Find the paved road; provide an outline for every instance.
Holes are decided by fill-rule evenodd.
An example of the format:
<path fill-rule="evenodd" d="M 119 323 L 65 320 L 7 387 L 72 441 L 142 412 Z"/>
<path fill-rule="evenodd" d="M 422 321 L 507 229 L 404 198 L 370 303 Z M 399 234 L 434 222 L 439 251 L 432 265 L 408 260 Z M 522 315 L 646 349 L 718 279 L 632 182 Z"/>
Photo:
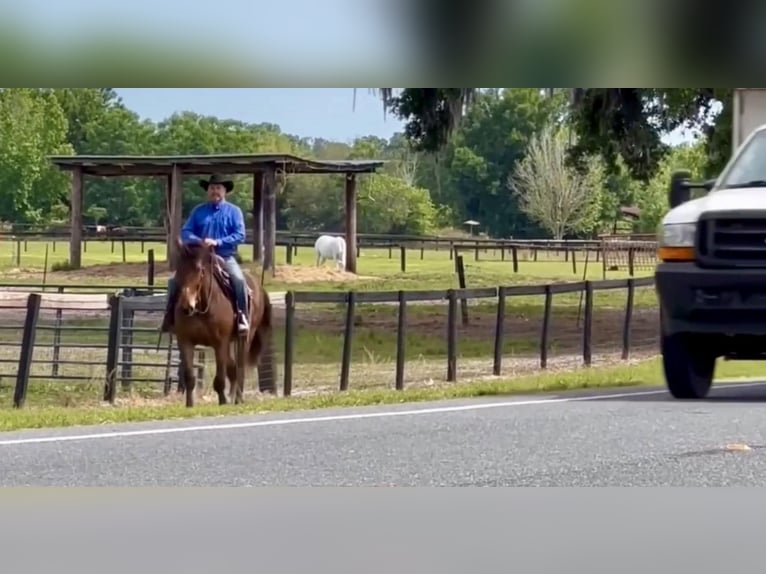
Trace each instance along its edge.
<path fill-rule="evenodd" d="M 513 399 L 448 402 L 367 409 L 343 410 L 106 427 L 0 434 L 0 485 L 155 486 L 359 486 L 382 485 L 415 486 L 559 486 L 766 485 L 766 427 L 764 423 L 765 383 L 717 389 L 714 400 L 699 402 L 673 402 L 662 391 L 632 390 L 603 394 L 581 393 L 556 399 L 550 396 L 518 397 Z M 720 451 L 730 443 L 747 443 L 753 449 L 742 453 Z"/>

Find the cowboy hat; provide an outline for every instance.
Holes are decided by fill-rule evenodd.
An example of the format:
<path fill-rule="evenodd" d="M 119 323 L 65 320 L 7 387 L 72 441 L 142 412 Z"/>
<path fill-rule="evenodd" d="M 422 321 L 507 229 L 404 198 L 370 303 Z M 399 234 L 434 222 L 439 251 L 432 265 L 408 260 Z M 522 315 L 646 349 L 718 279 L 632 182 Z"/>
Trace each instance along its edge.
<path fill-rule="evenodd" d="M 227 192 L 227 193 L 232 191 L 234 187 L 234 182 L 230 179 L 228 179 L 221 175 L 215 174 L 210 177 L 210 180 L 200 180 L 199 184 L 203 189 L 207 190 L 208 186 L 212 184 L 220 184 L 224 186 Z"/>

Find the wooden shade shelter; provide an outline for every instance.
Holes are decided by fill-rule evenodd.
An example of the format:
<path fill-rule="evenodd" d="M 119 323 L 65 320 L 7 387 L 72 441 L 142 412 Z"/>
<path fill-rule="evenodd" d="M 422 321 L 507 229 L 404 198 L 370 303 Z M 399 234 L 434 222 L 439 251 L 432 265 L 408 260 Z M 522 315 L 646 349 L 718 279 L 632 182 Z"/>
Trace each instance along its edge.
<path fill-rule="evenodd" d="M 172 264 L 176 250 L 176 242 L 183 224 L 182 203 L 183 177 L 208 175 L 212 173 L 235 175 L 253 174 L 253 260 L 262 262 L 263 268 L 273 271 L 275 262 L 277 174 L 345 174 L 345 238 L 347 246 L 346 270 L 356 274 L 357 213 L 356 174 L 374 172 L 386 162 L 377 160 L 321 161 L 301 158 L 290 154 L 225 154 L 220 155 L 136 156 L 111 156 L 99 155 L 51 156 L 49 160 L 60 169 L 72 172 L 70 264 L 74 268 L 80 268 L 84 201 L 83 183 L 86 176 L 105 177 L 133 177 L 142 176 L 163 178 L 166 183 L 166 204 L 168 208 L 168 259 Z"/>

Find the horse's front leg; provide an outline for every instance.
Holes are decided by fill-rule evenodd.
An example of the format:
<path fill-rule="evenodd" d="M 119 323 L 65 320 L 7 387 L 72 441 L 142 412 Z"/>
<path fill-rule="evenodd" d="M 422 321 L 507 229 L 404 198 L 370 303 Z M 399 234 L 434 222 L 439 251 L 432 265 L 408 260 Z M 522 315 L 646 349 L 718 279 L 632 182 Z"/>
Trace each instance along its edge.
<path fill-rule="evenodd" d="M 196 376 L 194 370 L 194 355 L 195 345 L 184 342 L 185 343 L 178 342 L 182 372 L 183 370 L 184 388 L 186 399 L 186 405 L 189 409 L 194 406 L 194 394 L 196 383 Z"/>
<path fill-rule="evenodd" d="M 227 404 L 226 393 L 226 379 L 229 356 L 229 345 L 227 340 L 218 346 L 215 350 L 216 371 L 214 379 L 214 389 L 218 396 L 219 405 L 223 405 Z"/>

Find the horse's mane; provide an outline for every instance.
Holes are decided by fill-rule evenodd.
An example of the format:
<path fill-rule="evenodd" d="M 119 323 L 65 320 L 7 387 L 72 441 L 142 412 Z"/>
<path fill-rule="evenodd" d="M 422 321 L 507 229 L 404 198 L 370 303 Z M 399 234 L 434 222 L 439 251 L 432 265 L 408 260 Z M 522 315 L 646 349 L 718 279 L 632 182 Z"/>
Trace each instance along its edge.
<path fill-rule="evenodd" d="M 205 258 L 210 252 L 208 248 L 201 244 L 186 244 L 178 242 L 177 261 L 179 264 L 197 262 Z"/>

